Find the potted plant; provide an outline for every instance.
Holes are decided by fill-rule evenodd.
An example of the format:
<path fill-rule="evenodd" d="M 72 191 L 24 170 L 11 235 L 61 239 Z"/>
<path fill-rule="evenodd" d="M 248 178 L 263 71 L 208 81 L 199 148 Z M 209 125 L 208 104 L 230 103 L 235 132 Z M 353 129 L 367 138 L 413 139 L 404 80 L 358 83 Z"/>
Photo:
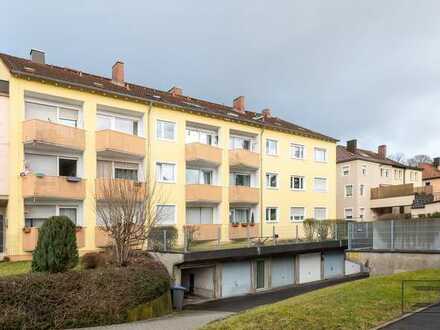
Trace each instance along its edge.
<path fill-rule="evenodd" d="M 232 222 L 232 227 L 237 227 L 240 225 L 236 222 Z"/>
<path fill-rule="evenodd" d="M 253 211 L 251 215 L 250 226 L 254 226 L 255 224 L 254 215 Z"/>

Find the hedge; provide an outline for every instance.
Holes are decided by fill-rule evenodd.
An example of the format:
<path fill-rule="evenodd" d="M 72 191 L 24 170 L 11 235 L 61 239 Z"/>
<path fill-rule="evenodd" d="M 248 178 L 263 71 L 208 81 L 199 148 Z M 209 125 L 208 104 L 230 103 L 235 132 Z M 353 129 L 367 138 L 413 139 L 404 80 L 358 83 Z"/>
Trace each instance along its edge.
<path fill-rule="evenodd" d="M 166 270 L 161 263 L 150 261 L 148 263 L 132 265 L 121 268 L 111 267 L 52 274 L 46 273 L 34 273 L 12 277 L 7 277 L 0 279 L 0 322 L 1 328 L 22 329 L 57 329 L 95 326 L 126 322 L 133 319 L 133 312 L 153 301 L 158 299 L 160 306 L 160 313 L 169 312 L 169 294 L 170 280 Z"/>

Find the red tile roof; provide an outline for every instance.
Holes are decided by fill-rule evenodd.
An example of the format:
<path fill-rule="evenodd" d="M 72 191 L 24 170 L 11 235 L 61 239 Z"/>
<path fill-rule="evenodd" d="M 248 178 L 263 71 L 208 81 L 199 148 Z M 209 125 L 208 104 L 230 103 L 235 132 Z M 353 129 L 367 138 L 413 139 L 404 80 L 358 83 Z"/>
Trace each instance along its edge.
<path fill-rule="evenodd" d="M 290 122 L 274 117 L 266 117 L 259 119 L 255 119 L 261 117 L 261 113 L 247 111 L 243 114 L 236 111 L 231 107 L 202 100 L 186 96 L 174 95 L 168 92 L 158 90 L 130 83 L 126 83 L 122 85 L 117 84 L 108 78 L 87 73 L 72 69 L 46 64 L 40 64 L 27 59 L 20 58 L 5 54 L 0 53 L 0 57 L 13 75 L 22 78 L 47 82 L 82 90 L 135 100 L 139 102 L 152 103 L 156 105 L 170 107 L 177 110 L 194 112 L 202 115 L 213 116 L 230 121 L 235 121 L 249 125 L 267 128 L 337 143 L 337 139 L 325 135 L 302 127 Z"/>
<path fill-rule="evenodd" d="M 341 163 L 356 160 L 362 160 L 391 166 L 401 168 L 405 168 L 417 170 L 421 170 L 420 168 L 414 167 L 409 166 L 395 161 L 389 158 L 381 158 L 378 153 L 371 151 L 357 148 L 355 153 L 349 152 L 345 146 L 337 145 L 337 163 Z"/>
<path fill-rule="evenodd" d="M 419 164 L 419 167 L 423 169 L 423 173 L 422 176 L 424 180 L 432 179 L 436 179 L 439 178 L 440 180 L 440 170 L 432 164 L 428 163 L 423 163 Z"/>

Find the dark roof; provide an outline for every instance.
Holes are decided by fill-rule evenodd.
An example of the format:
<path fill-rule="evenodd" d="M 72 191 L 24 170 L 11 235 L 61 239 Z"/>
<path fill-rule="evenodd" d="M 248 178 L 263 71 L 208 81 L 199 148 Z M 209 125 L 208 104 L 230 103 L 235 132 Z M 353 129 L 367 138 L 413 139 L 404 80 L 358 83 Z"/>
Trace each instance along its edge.
<path fill-rule="evenodd" d="M 420 166 L 419 167 L 423 169 L 423 175 L 422 173 L 423 180 L 434 179 L 440 179 L 440 171 L 437 167 L 432 164 L 428 163 L 422 163 L 418 165 Z"/>
<path fill-rule="evenodd" d="M 356 160 L 362 160 L 381 164 L 385 165 L 389 165 L 394 167 L 412 169 L 417 170 L 421 170 L 420 168 L 414 167 L 409 166 L 395 161 L 389 158 L 381 158 L 378 153 L 363 149 L 357 148 L 355 153 L 349 152 L 345 146 L 337 145 L 337 163 L 341 163 Z"/>
<path fill-rule="evenodd" d="M 250 125 L 272 129 L 289 133 L 323 140 L 333 142 L 338 142 L 333 138 L 325 135 L 302 127 L 290 122 L 285 121 L 276 117 L 266 117 L 258 120 L 253 118 L 261 115 L 261 113 L 247 111 L 243 114 L 236 111 L 231 107 L 202 100 L 186 96 L 176 95 L 163 91 L 130 83 L 117 84 L 108 78 L 87 73 L 72 69 L 46 64 L 40 64 L 27 59 L 20 58 L 0 53 L 0 57 L 13 75 L 17 77 L 53 83 L 81 90 L 91 91 L 107 95 L 148 103 L 152 102 L 154 105 L 164 106 L 183 111 L 188 111 L 204 115 L 218 117 L 230 121 L 235 121 Z"/>

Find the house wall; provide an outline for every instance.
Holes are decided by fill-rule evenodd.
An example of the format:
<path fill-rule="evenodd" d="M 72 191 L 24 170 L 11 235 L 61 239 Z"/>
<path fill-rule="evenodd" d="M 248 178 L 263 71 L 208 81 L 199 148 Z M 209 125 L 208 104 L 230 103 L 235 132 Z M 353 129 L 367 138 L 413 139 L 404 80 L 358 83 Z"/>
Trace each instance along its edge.
<path fill-rule="evenodd" d="M 433 179 L 423 180 L 424 185 L 430 184 L 429 185 L 433 186 L 433 189 L 434 193 L 440 193 L 440 178 L 435 178 L 437 179 Z"/>

